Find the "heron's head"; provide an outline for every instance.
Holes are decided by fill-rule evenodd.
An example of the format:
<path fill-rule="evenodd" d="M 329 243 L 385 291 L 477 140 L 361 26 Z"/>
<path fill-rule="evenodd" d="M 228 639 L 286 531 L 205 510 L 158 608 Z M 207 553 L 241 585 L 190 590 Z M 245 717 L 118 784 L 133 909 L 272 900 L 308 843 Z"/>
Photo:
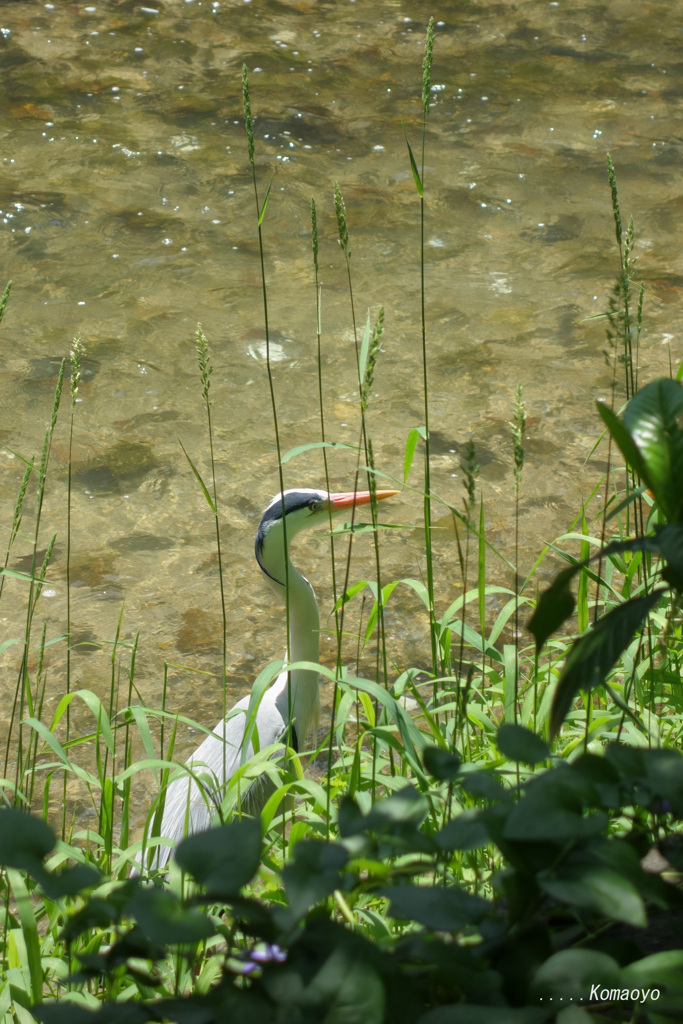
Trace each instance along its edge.
<path fill-rule="evenodd" d="M 272 547 L 274 556 L 284 560 L 283 532 L 283 519 L 285 523 L 287 545 L 302 529 L 329 522 L 329 515 L 372 501 L 370 492 L 359 492 L 329 493 L 323 490 L 301 488 L 284 491 L 273 498 L 264 512 L 258 528 L 255 543 L 255 554 L 261 569 L 276 582 L 282 582 L 268 570 L 268 552 Z M 392 490 L 377 490 L 376 496 L 379 501 L 399 492 Z"/>

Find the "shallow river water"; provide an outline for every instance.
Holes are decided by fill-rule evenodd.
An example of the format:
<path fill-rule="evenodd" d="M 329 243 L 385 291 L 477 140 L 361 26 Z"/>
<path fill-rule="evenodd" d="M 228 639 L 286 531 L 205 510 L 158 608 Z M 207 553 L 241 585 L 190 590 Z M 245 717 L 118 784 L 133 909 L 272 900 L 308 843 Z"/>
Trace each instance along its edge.
<path fill-rule="evenodd" d="M 437 6 L 416 0 L 237 2 L 233 0 L 114 0 L 83 3 L 5 2 L 0 4 L 0 284 L 14 280 L 0 335 L 0 521 L 8 531 L 25 458 L 41 449 L 59 364 L 79 330 L 86 353 L 74 424 L 72 559 L 73 684 L 109 692 L 111 642 L 123 607 L 122 638 L 141 634 L 134 681 L 151 705 L 160 702 L 164 660 L 171 664 L 169 706 L 213 724 L 220 711 L 221 628 L 213 520 L 179 443 L 208 475 L 208 445 L 193 335 L 200 320 L 208 337 L 214 366 L 211 392 L 228 602 L 231 703 L 284 645 L 282 618 L 254 567 L 253 538 L 260 512 L 279 486 L 266 369 L 257 227 L 242 116 L 241 67 L 249 70 L 259 189 L 273 183 L 263 225 L 274 378 L 283 450 L 319 438 L 315 292 L 311 254 L 310 201 L 318 203 L 322 292 L 322 367 L 327 438 L 355 444 L 359 435 L 356 365 L 345 265 L 336 238 L 332 183 L 338 180 L 347 206 L 355 306 L 360 324 L 385 306 L 386 328 L 368 419 L 379 469 L 400 478 L 407 432 L 422 423 L 418 203 L 401 123 L 419 151 L 423 46 L 429 14 L 437 20 L 426 152 L 426 288 L 434 490 L 459 506 L 462 500 L 461 453 L 468 438 L 477 442 L 489 539 L 511 558 L 513 519 L 510 421 L 515 388 L 522 383 L 529 416 L 522 494 L 523 571 L 544 543 L 564 532 L 600 476 L 602 462 L 584 464 L 599 434 L 594 399 L 610 394 L 603 320 L 588 319 L 603 311 L 618 267 L 605 160 L 610 151 L 616 167 L 624 216 L 635 215 L 639 273 L 646 285 L 641 381 L 679 365 L 681 346 L 681 141 L 683 137 L 683 6 L 679 1 L 445 0 Z M 58 535 L 36 619 L 53 639 L 65 631 L 65 524 L 69 402 L 66 390 L 52 448 L 39 548 Z M 397 669 L 429 661 L 426 633 L 412 594 L 398 592 L 388 632 Z M 409 531 L 382 538 L 385 575 L 421 577 L 422 547 Z M 316 585 L 325 624 L 332 602 L 325 536 L 300 542 L 298 562 Z M 27 585 L 8 578 L 0 606 L 0 644 L 22 634 Z M 458 594 L 453 535 L 444 529 L 436 541 L 438 602 L 442 611 Z M 314 451 L 285 464 L 285 486 L 323 484 L 321 453 Z M 64 644 L 47 650 L 47 716 L 63 691 Z M 409 490 L 382 509 L 387 520 L 408 524 L 420 521 L 421 498 Z M 35 497 L 33 487 L 9 566 L 27 570 Z M 14 692 L 20 645 L 7 645 L 0 656 L 4 716 Z M 353 484 L 354 456 L 340 451 L 331 456 L 332 487 L 343 491 Z M 368 539 L 357 541 L 353 579 L 373 571 Z M 509 585 L 510 573 L 500 564 L 490 578 Z"/>

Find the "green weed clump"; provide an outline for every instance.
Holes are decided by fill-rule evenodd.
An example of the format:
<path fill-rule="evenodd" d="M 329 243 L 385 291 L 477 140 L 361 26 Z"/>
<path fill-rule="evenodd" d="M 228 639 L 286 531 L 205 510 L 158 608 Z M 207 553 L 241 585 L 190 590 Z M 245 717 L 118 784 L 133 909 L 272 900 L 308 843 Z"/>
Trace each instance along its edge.
<path fill-rule="evenodd" d="M 598 406 L 611 456 L 617 451 L 628 467 L 621 487 L 614 457 L 599 510 L 587 501 L 570 527 L 524 574 L 519 567 L 519 498 L 523 482 L 526 407 L 520 387 L 511 414 L 511 463 L 516 524 L 513 562 L 501 561 L 510 587 L 494 581 L 498 554 L 487 539 L 475 444 L 464 447 L 462 507 L 444 502 L 433 490 L 430 469 L 429 362 L 424 236 L 426 211 L 425 146 L 434 42 L 433 19 L 425 39 L 419 160 L 405 136 L 420 209 L 421 350 L 424 421 L 407 430 L 401 480 L 378 466 L 372 443 L 373 391 L 381 381 L 384 308 L 357 327 L 348 215 L 338 183 L 332 197 L 344 259 L 358 370 L 358 438 L 355 482 L 374 493 L 378 480 L 407 486 L 418 451 L 423 459 L 419 499 L 426 571 L 424 579 L 385 580 L 377 502 L 370 505 L 375 577 L 351 581 L 351 553 L 357 523 L 333 534 L 332 546 L 348 545 L 343 580 L 333 572 L 337 642 L 335 666 L 319 668 L 334 690 L 330 725 L 314 751 L 259 751 L 239 769 L 212 830 L 181 842 L 166 876 L 128 877 L 143 838 L 130 836 L 131 784 L 137 772 L 153 773 L 159 795 L 150 808 L 148 836 L 158 834 L 180 718 L 167 712 L 165 665 L 161 709 L 141 705 L 134 687 L 137 646 L 114 638 L 109 699 L 72 687 L 70 663 L 71 619 L 67 603 L 65 686 L 51 720 L 45 720 L 44 626 L 34 662 L 35 610 L 54 542 L 39 565 L 43 502 L 65 367 L 64 363 L 40 457 L 25 460 L 0 580 L 1 595 L 12 547 L 22 524 L 28 487 L 34 488 L 33 563 L 27 575 L 26 624 L 0 788 L 0 1021 L 66 1024 L 97 1021 L 367 1022 L 371 1024 L 457 1024 L 494 1019 L 524 1024 L 597 1020 L 680 1021 L 683 945 L 672 926 L 681 914 L 683 763 L 681 752 L 681 595 L 683 591 L 683 389 L 678 380 L 637 381 L 644 292 L 633 285 L 634 222 L 623 232 L 614 168 L 608 165 L 619 254 L 618 276 L 605 316 L 615 381 L 612 404 Z M 286 453 L 280 449 L 277 380 L 270 361 L 265 227 L 270 185 L 259 191 L 247 70 L 243 71 L 243 102 L 261 265 L 268 376 L 280 485 L 285 490 L 285 466 L 305 449 L 319 448 L 326 482 L 336 450 L 325 423 L 316 202 L 311 209 L 321 440 Z M 384 616 L 399 586 L 427 611 L 429 662 L 395 671 Z M 223 616 L 222 684 L 227 713 L 227 633 L 221 569 L 220 502 L 215 473 L 210 388 L 213 367 L 207 337 L 199 326 L 196 344 L 212 471 L 207 483 L 187 451 L 188 464 L 215 519 Z M 431 511 L 437 503 L 452 516 L 462 593 L 444 609 L 434 566 Z M 259 818 L 240 813 L 239 794 L 262 772 L 279 782 Z M 91 802 L 97 824 L 88 829 L 68 817 L 67 782 L 75 778 Z M 353 675 L 344 665 L 347 635 L 374 654 L 374 673 Z M 535 573 L 551 551 L 567 564 L 540 596 Z M 78 337 L 71 352 L 71 447 L 83 349 Z M 76 733 L 71 713 L 76 705 L 91 715 L 91 731 Z M 281 666 L 265 666 L 254 687 L 261 694 Z M 47 821 L 54 786 L 61 793 L 61 820 Z M 67 561 L 71 526 L 71 463 L 69 458 Z M 134 735 L 146 757 L 133 760 Z M 493 596 L 498 610 L 492 622 L 486 605 Z M 318 757 L 320 775 L 305 770 Z M 348 624 L 360 604 L 360 624 Z"/>

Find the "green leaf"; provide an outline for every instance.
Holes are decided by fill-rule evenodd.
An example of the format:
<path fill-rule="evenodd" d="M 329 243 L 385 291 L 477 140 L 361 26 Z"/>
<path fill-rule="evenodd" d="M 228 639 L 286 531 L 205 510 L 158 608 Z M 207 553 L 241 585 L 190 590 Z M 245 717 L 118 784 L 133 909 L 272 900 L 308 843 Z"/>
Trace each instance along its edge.
<path fill-rule="evenodd" d="M 364 380 L 367 364 L 371 335 L 371 326 L 370 311 L 368 310 L 366 322 L 360 348 L 358 368 L 359 380 L 361 386 Z"/>
<path fill-rule="evenodd" d="M 500 800 L 505 796 L 505 791 L 502 786 L 498 775 L 491 771 L 473 771 L 462 775 L 462 788 L 469 794 L 483 797 L 487 799 Z"/>
<path fill-rule="evenodd" d="M 656 590 L 648 595 L 631 600 L 619 605 L 598 621 L 593 628 L 574 643 L 567 658 L 555 691 L 549 719 L 551 740 L 556 736 L 580 689 L 589 690 L 604 683 L 607 676 L 651 610 L 657 605 L 664 591 Z"/>
<path fill-rule="evenodd" d="M 545 741 L 530 730 L 522 726 L 510 723 L 501 725 L 497 734 L 496 744 L 500 752 L 506 757 L 513 761 L 531 765 L 537 764 L 547 759 L 550 755 L 550 748 Z"/>
<path fill-rule="evenodd" d="M 49 883 L 46 888 L 51 898 L 61 898 L 65 896 L 74 896 L 86 889 L 94 888 L 101 883 L 101 875 L 94 867 L 84 864 L 78 864 L 72 867 L 66 868 L 58 873 L 49 874 Z"/>
<path fill-rule="evenodd" d="M 192 470 L 201 488 L 205 498 L 213 514 L 216 515 L 217 511 L 215 504 L 201 476 L 179 438 L 178 439 L 179 443 Z"/>
<path fill-rule="evenodd" d="M 260 227 L 263 221 L 265 214 L 269 198 L 271 191 L 272 181 L 272 177 L 268 185 L 265 196 L 258 218 L 258 226 Z"/>
<path fill-rule="evenodd" d="M 683 523 L 675 522 L 664 525 L 658 529 L 654 539 L 655 544 L 662 556 L 666 560 L 667 565 L 662 574 L 665 580 L 678 591 L 683 591 Z"/>
<path fill-rule="evenodd" d="M 10 807 L 0 807 L 0 865 L 28 872 L 35 878 L 42 881 L 45 876 L 43 865 L 43 858 L 52 851 L 56 843 L 56 837 L 52 830 L 45 822 L 18 809 Z"/>
<path fill-rule="evenodd" d="M 415 828 L 419 827 L 429 811 L 429 802 L 410 784 L 383 800 L 379 800 L 374 803 L 366 816 L 362 814 L 353 800 L 346 798 L 339 807 L 339 825 L 341 835 L 345 838 L 370 829 L 379 833 L 390 833 L 397 826 L 409 825 Z"/>
<path fill-rule="evenodd" d="M 624 413 L 623 422 L 640 455 L 642 470 L 634 466 L 651 490 L 667 518 L 671 521 L 680 520 L 683 509 L 683 430 L 680 425 L 683 414 L 683 386 L 667 377 L 652 382 L 636 394 L 629 403 Z"/>
<path fill-rule="evenodd" d="M 7 868 L 7 879 L 12 897 L 12 901 L 16 906 L 26 951 L 31 988 L 31 995 L 33 1002 L 38 1003 L 42 1000 L 43 975 L 40 951 L 40 938 L 38 932 L 38 923 L 32 897 L 25 880 L 21 872 L 12 868 Z"/>
<path fill-rule="evenodd" d="M 527 627 L 536 640 L 536 650 L 540 651 L 550 635 L 557 630 L 572 615 L 575 605 L 575 600 L 569 585 L 573 578 L 581 568 L 581 564 L 575 564 L 561 571 L 555 578 L 549 588 L 540 595 L 536 609 Z"/>
<path fill-rule="evenodd" d="M 412 172 L 418 193 L 421 198 L 423 197 L 423 187 L 420 175 L 407 134 L 403 120 L 401 122 L 408 150 L 411 167 Z"/>
<path fill-rule="evenodd" d="M 479 811 L 465 811 L 446 824 L 435 836 L 439 848 L 446 850 L 465 850 L 478 849 L 489 844 L 491 840 L 484 820 L 481 816 Z"/>
<path fill-rule="evenodd" d="M 414 920 L 431 930 L 453 932 L 480 921 L 491 909 L 487 901 L 453 885 L 445 886 L 422 886 L 400 885 L 380 889 L 379 894 L 390 900 L 390 916 L 400 919 Z"/>
<path fill-rule="evenodd" d="M 0 323 L 3 317 L 8 300 L 12 284 L 11 279 L 7 284 L 0 300 Z"/>
<path fill-rule="evenodd" d="M 562 1000 L 565 1005 L 571 1000 L 578 1001 L 587 999 L 593 986 L 598 982 L 600 989 L 621 987 L 621 979 L 619 965 L 613 958 L 597 950 L 575 949 L 566 949 L 554 954 L 542 963 L 533 978 L 531 985 L 531 997 L 545 1002 Z"/>
<path fill-rule="evenodd" d="M 315 442 L 299 445 L 289 450 L 281 459 L 281 465 L 285 463 L 301 454 L 314 449 L 325 448 L 335 448 L 342 449 L 357 450 L 357 446 L 347 444 L 338 442 L 331 442 L 325 441 L 323 442 Z"/>
<path fill-rule="evenodd" d="M 423 760 L 426 770 L 435 778 L 441 781 L 453 781 L 458 775 L 460 768 L 461 760 L 458 754 L 437 746 L 427 746 L 423 752 Z"/>
<path fill-rule="evenodd" d="M 404 473 L 403 478 L 405 484 L 409 475 L 419 437 L 426 438 L 426 427 L 411 428 L 408 434 L 405 447 L 404 462 Z"/>
<path fill-rule="evenodd" d="M 0 574 L 9 577 L 14 578 L 28 582 L 46 582 L 38 577 L 34 577 L 29 574 L 7 568 L 0 568 Z"/>
<path fill-rule="evenodd" d="M 655 749 L 642 750 L 644 774 L 637 775 L 634 780 L 639 789 L 644 782 L 651 794 L 650 808 L 657 811 L 668 810 L 679 818 L 683 818 L 683 756 L 679 750 L 673 748 Z M 659 806 L 655 807 L 651 806 L 656 801 Z"/>
<path fill-rule="evenodd" d="M 678 949 L 662 951 L 635 961 L 630 964 L 621 971 L 624 982 L 629 988 L 638 986 L 645 989 L 663 988 L 671 992 L 683 993 L 683 949 Z"/>
<path fill-rule="evenodd" d="M 197 907 L 183 907 L 174 894 L 157 886 L 147 887 L 140 886 L 135 891 L 125 910 L 134 917 L 145 936 L 153 943 L 161 946 L 194 944 L 213 935 L 217 929 Z"/>
<path fill-rule="evenodd" d="M 583 809 L 590 805 L 594 787 L 591 782 L 564 766 L 538 776 L 529 783 L 526 791 L 508 813 L 502 832 L 504 838 L 519 841 L 543 841 L 562 844 L 583 838 L 599 835 L 608 825 L 608 815 L 602 811 L 586 816 Z"/>
<path fill-rule="evenodd" d="M 259 867 L 262 841 L 260 819 L 245 818 L 189 837 L 180 844 L 176 852 L 176 861 L 182 869 L 190 874 L 212 894 L 227 898 L 238 893 L 240 888 L 248 883 L 256 873 Z"/>
<path fill-rule="evenodd" d="M 342 887 L 341 870 L 347 862 L 349 855 L 346 849 L 336 843 L 327 843 L 316 840 L 302 840 L 295 845 L 293 858 L 284 868 L 282 873 L 285 889 L 292 912 L 297 920 L 308 912 L 314 906 L 332 894 L 334 890 Z"/>
<path fill-rule="evenodd" d="M 618 850 L 616 841 L 607 844 L 614 848 L 613 864 L 604 856 L 594 856 L 590 849 L 578 852 L 557 868 L 539 872 L 537 878 L 539 886 L 552 897 L 570 905 L 594 911 L 611 919 L 639 927 L 646 927 L 647 921 L 644 900 L 633 881 L 624 874 L 621 852 L 629 852 L 637 862 L 637 853 L 621 843 L 622 850 Z"/>
<path fill-rule="evenodd" d="M 626 461 L 641 478 L 645 480 L 645 466 L 640 453 L 623 421 L 603 402 L 598 402 L 598 411 L 609 431 L 622 453 Z"/>
<path fill-rule="evenodd" d="M 406 999 L 401 978 L 396 969 L 392 970 L 387 960 L 381 959 L 373 944 L 334 922 L 311 918 L 290 945 L 286 963 L 273 966 L 271 970 L 265 970 L 257 985 L 272 1001 L 270 1012 L 228 1016 L 214 1011 L 210 1019 L 240 1024 L 269 1024 L 274 1020 L 312 1024 L 378 1024 L 391 1019 L 387 1013 L 387 991 L 389 979 L 399 990 L 399 998 Z"/>

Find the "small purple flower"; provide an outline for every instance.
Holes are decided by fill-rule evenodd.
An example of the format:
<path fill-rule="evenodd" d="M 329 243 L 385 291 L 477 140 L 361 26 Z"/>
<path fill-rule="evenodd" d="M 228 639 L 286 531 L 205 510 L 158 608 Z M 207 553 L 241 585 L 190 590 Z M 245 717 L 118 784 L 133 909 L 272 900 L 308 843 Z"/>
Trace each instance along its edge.
<path fill-rule="evenodd" d="M 272 944 L 268 943 L 263 947 L 253 949 L 248 955 L 250 960 L 260 963 L 271 961 L 280 962 L 286 961 L 288 955 L 276 944 Z"/>
<path fill-rule="evenodd" d="M 274 943 L 265 943 L 251 950 L 247 950 L 240 954 L 240 958 L 243 962 L 243 966 L 238 971 L 245 976 L 253 973 L 261 968 L 262 964 L 269 962 L 284 962 L 287 958 L 287 953 Z"/>

